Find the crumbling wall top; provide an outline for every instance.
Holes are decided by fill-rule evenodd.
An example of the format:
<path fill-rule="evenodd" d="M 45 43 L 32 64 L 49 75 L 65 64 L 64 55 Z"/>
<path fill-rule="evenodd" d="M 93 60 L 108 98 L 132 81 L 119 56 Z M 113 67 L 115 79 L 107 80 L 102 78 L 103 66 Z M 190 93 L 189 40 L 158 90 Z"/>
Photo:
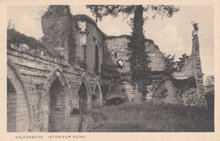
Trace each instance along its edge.
<path fill-rule="evenodd" d="M 85 21 L 90 23 L 96 27 L 97 29 L 103 36 L 105 38 L 108 36 L 103 32 L 102 31 L 97 25 L 97 24 L 93 19 L 88 16 L 84 14 L 76 14 L 78 15 L 73 15 L 72 18 L 73 21 Z"/>

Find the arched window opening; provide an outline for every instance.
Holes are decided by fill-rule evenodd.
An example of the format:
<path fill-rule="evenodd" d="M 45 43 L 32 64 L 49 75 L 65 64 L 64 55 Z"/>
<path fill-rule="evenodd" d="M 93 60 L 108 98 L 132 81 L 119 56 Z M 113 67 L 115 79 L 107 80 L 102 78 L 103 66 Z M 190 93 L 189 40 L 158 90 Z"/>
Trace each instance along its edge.
<path fill-rule="evenodd" d="M 95 47 L 95 71 L 93 71 L 97 74 L 99 74 L 99 49 L 97 45 Z"/>
<path fill-rule="evenodd" d="M 114 55 L 116 59 L 117 57 L 117 52 L 114 52 Z"/>

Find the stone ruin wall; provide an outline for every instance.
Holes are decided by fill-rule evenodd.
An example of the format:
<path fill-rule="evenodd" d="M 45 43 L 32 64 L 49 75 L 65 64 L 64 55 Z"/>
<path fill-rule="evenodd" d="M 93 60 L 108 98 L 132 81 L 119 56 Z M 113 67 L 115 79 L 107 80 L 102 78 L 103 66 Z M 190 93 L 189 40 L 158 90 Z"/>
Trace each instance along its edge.
<path fill-rule="evenodd" d="M 103 62 L 103 60 L 104 36 L 105 36 L 97 26 L 91 19 L 91 18 L 86 15 L 75 15 L 73 16 L 72 17 L 72 21 L 76 23 L 76 30 L 74 30 L 73 37 L 72 37 L 75 41 L 75 45 L 74 50 L 76 59 L 75 62 L 79 64 L 79 66 L 83 67 L 83 68 L 88 70 L 88 71 L 93 73 L 100 74 L 101 70 L 101 66 Z M 95 59 L 98 58 L 98 61 Z"/>
<path fill-rule="evenodd" d="M 105 38 L 102 32 L 99 31 L 101 30 L 98 30 L 96 25 L 94 23 L 90 22 L 89 21 L 85 19 L 86 21 L 86 28 L 87 32 L 86 41 L 87 52 L 86 50 L 87 56 L 86 62 L 89 71 L 95 73 L 99 75 L 101 72 L 101 66 L 103 63 L 103 56 L 104 40 Z M 96 56 L 98 59 L 98 61 L 96 60 Z M 97 65 L 97 69 L 96 67 L 96 63 L 98 63 Z M 97 56 L 98 55 L 98 58 Z M 98 70 L 95 70 L 96 69 Z"/>
<path fill-rule="evenodd" d="M 110 56 L 104 56 L 107 63 L 108 64 L 110 63 L 109 60 L 112 61 L 113 64 L 117 66 L 117 61 L 120 59 L 122 59 L 124 63 L 124 67 L 122 69 L 118 68 L 117 70 L 120 72 L 129 72 L 130 70 L 130 64 L 128 60 L 129 58 L 128 54 L 129 52 L 128 50 L 129 36 L 125 35 L 126 36 L 121 35 L 123 36 L 110 37 L 105 41 L 106 45 L 106 50 L 108 50 L 110 52 Z M 164 71 L 165 65 L 165 63 L 163 54 L 155 44 L 151 40 L 147 40 L 145 44 L 146 48 L 146 51 L 147 53 L 148 51 L 151 62 L 149 65 L 151 69 L 151 71 Z M 115 53 L 117 53 L 117 56 L 115 56 Z"/>
<path fill-rule="evenodd" d="M 199 52 L 199 46 L 198 35 L 194 35 L 192 41 L 192 52 L 187 61 L 181 70 L 176 72 L 173 72 L 172 76 L 168 79 L 164 81 L 165 83 L 158 87 L 158 89 L 154 92 L 158 94 L 165 90 L 165 94 L 167 94 L 165 101 L 167 101 L 170 103 L 180 103 L 187 106 L 207 106 L 203 84 L 203 74 L 201 68 L 201 62 Z M 166 86 L 163 89 L 163 85 L 168 81 L 172 82 L 170 81 L 171 79 L 173 84 L 169 83 L 170 87 Z M 170 88 L 174 89 L 172 91 L 174 92 L 168 92 L 171 90 Z M 175 95 L 172 94 L 174 93 Z"/>
<path fill-rule="evenodd" d="M 70 114 L 72 109 L 75 108 L 79 109 L 79 90 L 84 83 L 86 87 L 87 102 L 86 106 L 88 110 L 94 106 L 102 106 L 102 95 L 99 76 L 94 74 L 95 70 L 94 66 L 97 61 L 98 63 L 98 73 L 100 73 L 103 60 L 103 50 L 104 35 L 93 22 L 84 16 L 74 17 L 70 14 L 69 6 L 50 6 L 47 12 L 42 17 L 42 27 L 44 35 L 42 39 L 43 43 L 33 38 L 24 35 L 12 30 L 8 30 L 8 50 L 7 54 L 8 62 L 8 83 L 12 85 L 8 90 L 9 97 L 8 104 L 12 106 L 8 110 L 14 110 L 12 105 L 16 106 L 15 114 L 10 115 L 10 119 L 16 119 L 13 124 L 8 124 L 8 130 L 15 131 L 70 131 Z M 87 57 L 85 62 L 88 67 L 83 68 L 80 63 L 85 54 L 80 50 L 85 46 L 87 47 L 86 54 Z M 50 127 L 49 115 L 54 112 L 53 120 L 58 121 Z M 95 47 L 98 46 L 98 51 L 99 61 L 95 60 Z M 49 109 L 52 104 L 54 109 L 60 109 L 61 113 L 56 113 L 53 109 Z M 85 26 L 85 33 L 79 26 L 81 21 Z M 49 96 L 54 93 L 56 94 L 52 97 Z M 10 94 L 16 93 L 15 97 Z M 13 87 L 17 88 L 13 91 Z M 95 95 L 96 99 L 92 99 Z"/>
<path fill-rule="evenodd" d="M 130 102 L 132 102 L 134 98 L 135 93 L 134 88 L 134 87 L 130 82 L 126 81 L 121 81 L 123 82 L 120 82 L 116 85 L 114 85 L 114 88 L 110 89 L 107 97 L 107 100 L 109 100 L 113 98 L 118 97 L 122 99 L 125 99 L 125 101 Z"/>
<path fill-rule="evenodd" d="M 49 113 L 48 108 L 50 104 L 49 90 L 52 84 L 56 78 L 60 81 L 62 88 L 64 98 L 61 106 L 64 110 L 62 114 L 63 116 L 59 127 L 56 127 L 61 131 L 68 131 L 70 114 L 72 108 L 79 108 L 78 97 L 78 91 L 82 82 L 87 83 L 88 108 L 91 108 L 91 95 L 97 95 L 95 91 L 99 82 L 97 77 L 93 74 L 80 68 L 73 67 L 65 60 L 50 53 L 38 47 L 33 48 L 32 45 L 27 44 L 23 42 L 19 42 L 15 43 L 8 41 L 8 48 L 7 52 L 8 64 L 8 81 L 13 84 L 14 89 L 17 87 L 21 89 L 16 89 L 16 101 L 13 102 L 17 104 L 17 108 L 15 116 L 17 121 L 16 131 L 48 131 L 48 115 Z M 31 40 L 29 37 L 23 36 L 21 34 L 21 38 L 26 40 Z M 13 37 L 13 32 L 8 31 L 8 36 Z M 16 34 L 16 38 L 20 38 L 17 36 L 20 34 Z M 101 94 L 101 90 L 99 90 L 99 94 Z M 8 102 L 11 103 L 10 99 Z"/>
<path fill-rule="evenodd" d="M 152 42 L 154 41 L 148 40 L 146 43 L 145 41 L 146 51 L 148 54 L 150 58 L 151 64 L 150 62 L 149 66 L 151 69 L 151 71 L 155 71 L 157 72 L 164 71 L 165 67 L 165 62 L 164 58 L 165 60 L 163 53 L 159 50 L 158 46 L 157 46 Z"/>
<path fill-rule="evenodd" d="M 92 73 L 97 73 L 98 75 L 101 71 L 101 67 L 103 60 L 103 55 L 104 41 L 105 35 L 97 26 L 93 20 L 89 17 L 85 15 L 75 15 L 73 16 L 70 12 L 69 7 L 60 5 L 58 9 L 57 6 L 50 6 L 47 11 L 42 17 L 42 28 L 44 35 L 43 40 L 48 49 L 55 54 L 67 60 L 72 65 L 77 65 L 87 70 Z M 96 60 L 96 56 L 98 56 L 98 60 Z M 98 64 L 96 69 L 96 63 Z M 97 55 L 96 53 L 97 50 Z"/>
<path fill-rule="evenodd" d="M 129 41 L 128 37 L 124 36 L 126 37 L 118 37 L 106 39 L 105 43 L 106 45 L 106 52 L 109 52 L 109 56 L 104 56 L 104 64 L 108 65 L 112 65 L 117 66 L 117 61 L 121 59 L 123 60 L 124 66 L 123 68 L 117 68 L 117 71 L 121 73 L 128 73 L 130 70 L 130 64 L 128 60 L 129 58 L 128 54 L 129 52 L 127 48 L 128 46 Z"/>
<path fill-rule="evenodd" d="M 124 87 L 123 83 L 120 82 L 122 81 L 127 82 L 129 83 L 129 87 L 132 86 L 132 88 L 125 92 L 130 95 L 126 97 L 128 98 L 129 96 L 129 101 L 131 101 L 131 94 L 133 97 L 134 89 L 134 88 L 130 82 L 130 78 L 129 74 L 130 68 L 130 63 L 128 60 L 129 58 L 128 53 L 129 53 L 128 49 L 128 45 L 130 36 L 126 35 L 121 35 L 123 36 L 116 36 L 108 37 L 105 42 L 106 46 L 105 50 L 104 51 L 104 65 L 109 67 L 114 66 L 118 69 L 114 70 L 118 72 L 121 74 L 127 74 L 128 77 L 119 76 L 119 77 L 115 79 L 120 79 L 117 81 L 113 81 L 113 84 L 110 84 L 109 92 L 107 98 L 108 99 L 114 96 L 116 97 L 116 95 L 114 95 L 115 92 L 124 95 L 124 93 L 119 91 L 123 91 Z M 151 71 L 156 72 L 163 72 L 165 67 L 165 62 L 163 54 L 159 49 L 153 42 L 152 40 L 147 40 L 145 44 L 146 48 L 146 53 L 147 51 L 152 62 L 148 65 L 151 67 Z M 118 66 L 117 61 L 119 60 L 122 59 L 123 61 L 123 66 L 122 68 L 116 67 Z M 117 87 L 117 89 L 122 88 L 116 92 L 115 87 Z M 116 86 L 116 85 L 120 85 L 121 86 Z"/>

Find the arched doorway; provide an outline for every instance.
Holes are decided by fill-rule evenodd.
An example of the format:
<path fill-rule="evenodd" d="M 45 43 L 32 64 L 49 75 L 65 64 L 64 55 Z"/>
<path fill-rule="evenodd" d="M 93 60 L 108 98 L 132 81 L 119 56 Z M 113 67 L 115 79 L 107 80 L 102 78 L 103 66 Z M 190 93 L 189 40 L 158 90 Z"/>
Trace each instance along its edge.
<path fill-rule="evenodd" d="M 10 132 L 15 132 L 16 130 L 16 117 L 17 109 L 16 111 L 17 104 L 16 100 L 17 98 L 16 91 L 9 79 L 7 79 L 7 131 Z"/>
<path fill-rule="evenodd" d="M 86 86 L 84 82 L 83 81 L 78 92 L 79 104 L 79 109 L 81 113 L 82 113 L 86 112 L 88 104 L 87 101 L 88 97 L 87 96 L 87 90 Z"/>
<path fill-rule="evenodd" d="M 26 132 L 31 130 L 32 111 L 30 98 L 26 90 L 24 83 L 20 74 L 17 70 L 14 65 L 9 62 L 8 61 L 7 70 L 7 131 L 10 132 Z"/>
<path fill-rule="evenodd" d="M 64 85 L 63 87 L 59 79 L 60 78 L 56 78 L 51 85 L 51 86 L 49 90 L 50 100 L 49 109 L 50 107 L 49 116 L 49 131 L 52 132 L 56 132 L 65 131 L 66 129 L 65 120 L 66 103 L 65 98 L 66 100 L 65 87 Z"/>

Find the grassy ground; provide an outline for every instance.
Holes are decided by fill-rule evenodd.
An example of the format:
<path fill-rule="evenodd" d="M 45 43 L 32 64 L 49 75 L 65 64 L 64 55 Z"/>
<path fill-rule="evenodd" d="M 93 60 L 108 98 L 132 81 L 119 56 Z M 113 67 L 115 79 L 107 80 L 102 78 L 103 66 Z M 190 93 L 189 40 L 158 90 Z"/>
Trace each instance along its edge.
<path fill-rule="evenodd" d="M 187 107 L 180 105 L 162 104 L 149 103 L 145 103 L 142 105 L 136 105 L 132 103 L 126 103 L 116 106 L 106 106 L 90 111 L 89 114 L 95 121 L 94 126 L 87 131 L 94 132 L 209 132 L 214 130 L 214 124 L 212 116 L 210 116 L 210 112 L 205 109 L 196 107 Z"/>

